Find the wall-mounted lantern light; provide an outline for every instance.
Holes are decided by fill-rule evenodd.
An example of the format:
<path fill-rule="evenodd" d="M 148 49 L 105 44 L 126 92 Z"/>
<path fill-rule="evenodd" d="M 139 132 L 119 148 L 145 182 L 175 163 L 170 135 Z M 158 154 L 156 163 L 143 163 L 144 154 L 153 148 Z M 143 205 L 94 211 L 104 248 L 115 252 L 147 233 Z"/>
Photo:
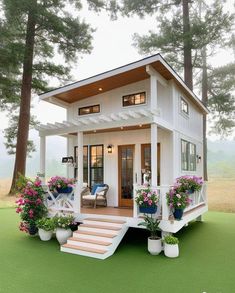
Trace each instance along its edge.
<path fill-rule="evenodd" d="M 111 145 L 110 143 L 107 147 L 108 153 L 112 153 L 113 147 L 112 143 Z"/>
<path fill-rule="evenodd" d="M 200 163 L 201 161 L 201 156 L 199 155 L 195 156 L 197 157 L 197 163 Z"/>

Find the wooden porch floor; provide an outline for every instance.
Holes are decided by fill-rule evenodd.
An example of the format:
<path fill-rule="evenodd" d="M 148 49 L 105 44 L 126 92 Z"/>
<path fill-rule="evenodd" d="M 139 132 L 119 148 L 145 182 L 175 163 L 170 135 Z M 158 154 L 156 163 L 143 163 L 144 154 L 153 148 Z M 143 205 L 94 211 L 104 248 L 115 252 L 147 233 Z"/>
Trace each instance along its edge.
<path fill-rule="evenodd" d="M 81 208 L 81 213 L 86 214 L 93 214 L 104 215 L 108 215 L 124 217 L 133 217 L 133 209 L 129 208 L 125 208 L 107 207 L 99 207 L 95 208 L 91 207 L 85 207 Z"/>

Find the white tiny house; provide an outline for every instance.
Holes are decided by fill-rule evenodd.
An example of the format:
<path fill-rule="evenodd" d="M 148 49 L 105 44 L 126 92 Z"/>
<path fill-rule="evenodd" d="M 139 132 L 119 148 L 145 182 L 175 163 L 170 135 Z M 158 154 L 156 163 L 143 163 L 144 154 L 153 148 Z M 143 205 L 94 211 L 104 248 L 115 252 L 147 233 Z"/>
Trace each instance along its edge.
<path fill-rule="evenodd" d="M 45 151 L 46 137 L 52 135 L 62 135 L 67 137 L 67 156 L 74 158 L 75 164 L 68 166 L 68 177 L 77 177 L 77 184 L 73 203 L 70 207 L 77 215 L 79 219 L 84 219 L 90 213 L 82 209 L 80 196 L 84 183 L 91 187 L 97 183 L 104 183 L 108 185 L 107 203 L 108 207 L 117 208 L 129 208 L 132 212 L 129 217 L 122 217 L 125 221 L 126 225 L 136 227 L 139 221 L 139 212 L 134 199 L 136 187 L 143 185 L 144 174 L 149 173 L 151 186 L 159 191 L 160 199 L 158 215 L 161 220 L 161 227 L 164 232 L 176 232 L 189 221 L 202 215 L 207 209 L 206 196 L 204 187 L 197 201 L 186 211 L 182 221 L 172 223 L 169 210 L 166 202 L 166 193 L 176 178 L 182 175 L 203 175 L 203 114 L 209 113 L 207 109 L 163 58 L 158 54 L 141 60 L 42 94 L 41 99 L 65 108 L 67 112 L 67 120 L 60 123 L 40 125 L 38 129 L 41 140 L 41 156 L 40 173 L 45 175 L 46 157 Z M 101 213 L 98 209 L 91 213 L 101 219 L 103 215 L 108 215 L 103 208 Z M 109 213 L 109 218 L 117 221 L 116 217 Z"/>

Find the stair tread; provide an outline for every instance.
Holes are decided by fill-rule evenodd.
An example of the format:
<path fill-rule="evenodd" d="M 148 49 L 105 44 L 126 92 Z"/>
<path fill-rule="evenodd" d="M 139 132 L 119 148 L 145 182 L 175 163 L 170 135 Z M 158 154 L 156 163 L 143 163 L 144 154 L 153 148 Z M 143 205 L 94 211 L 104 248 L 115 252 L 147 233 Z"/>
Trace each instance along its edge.
<path fill-rule="evenodd" d="M 87 224 L 81 224 L 80 227 L 92 228 L 99 229 L 111 230 L 116 231 L 120 231 L 121 229 L 121 227 L 107 226 L 103 225 Z M 79 228 L 78 229 L 79 231 Z"/>
<path fill-rule="evenodd" d="M 86 238 L 76 237 L 71 237 L 67 240 L 69 240 L 81 242 L 94 244 L 108 246 L 112 244 L 112 242 L 97 240 L 90 239 Z"/>
<path fill-rule="evenodd" d="M 109 238 L 113 238 L 117 236 L 118 235 L 103 233 L 90 231 L 78 230 L 73 233 L 79 234 L 90 235 L 96 236 Z"/>
<path fill-rule="evenodd" d="M 98 249 L 87 247 L 81 246 L 69 244 L 63 244 L 65 245 L 61 245 L 63 246 L 61 247 L 68 248 L 79 250 L 93 253 L 102 254 L 106 253 L 107 251 L 108 250 Z"/>
<path fill-rule="evenodd" d="M 127 222 L 123 220 L 108 219 L 98 218 L 86 218 L 83 220 L 94 221 L 102 222 L 113 223 L 120 224 L 124 224 Z"/>

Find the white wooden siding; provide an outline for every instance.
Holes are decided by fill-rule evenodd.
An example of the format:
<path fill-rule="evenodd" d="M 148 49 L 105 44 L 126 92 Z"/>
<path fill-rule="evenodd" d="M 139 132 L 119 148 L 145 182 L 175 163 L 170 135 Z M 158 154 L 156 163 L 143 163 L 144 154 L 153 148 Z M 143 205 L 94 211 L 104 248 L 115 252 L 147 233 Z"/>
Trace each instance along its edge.
<path fill-rule="evenodd" d="M 93 105 L 100 104 L 100 113 L 85 115 L 82 117 L 95 117 L 95 115 L 100 115 L 111 114 L 109 113 L 114 112 L 128 111 L 134 108 L 142 107 L 141 109 L 149 108 L 149 89 L 150 91 L 149 79 L 147 79 L 142 81 L 125 86 L 117 89 L 102 93 L 98 95 L 84 99 L 78 102 L 74 103 L 70 106 L 68 119 L 70 121 L 74 119 L 80 118 L 82 116 L 78 116 L 78 108 Z M 132 106 L 124 107 L 122 105 L 122 96 L 130 94 L 138 93 L 141 92 L 146 92 L 146 104 Z"/>

